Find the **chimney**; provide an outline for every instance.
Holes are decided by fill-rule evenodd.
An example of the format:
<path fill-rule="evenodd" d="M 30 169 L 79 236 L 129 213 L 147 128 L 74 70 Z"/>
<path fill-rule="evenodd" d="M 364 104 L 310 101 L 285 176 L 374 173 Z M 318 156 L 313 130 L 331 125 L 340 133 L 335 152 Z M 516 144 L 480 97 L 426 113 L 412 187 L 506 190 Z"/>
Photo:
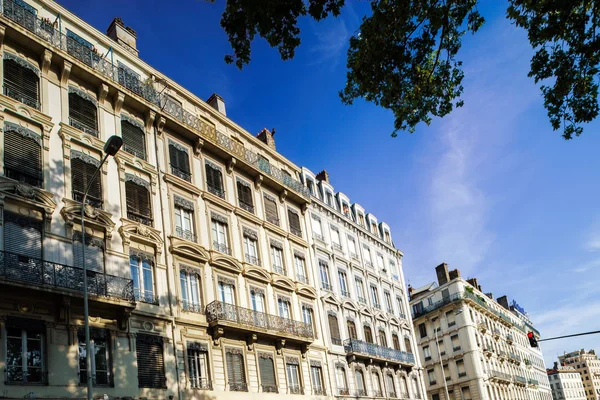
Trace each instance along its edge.
<path fill-rule="evenodd" d="M 480 292 L 483 292 L 482 289 L 481 285 L 478 285 L 477 288 Z"/>
<path fill-rule="evenodd" d="M 438 285 L 440 286 L 447 283 L 449 280 L 448 266 L 446 263 L 442 263 L 435 268 L 436 272 L 438 281 Z"/>
<path fill-rule="evenodd" d="M 275 130 L 273 127 L 271 132 L 268 129 L 264 128 L 263 129 L 257 136 L 258 139 L 262 141 L 275 151 L 276 149 L 275 142 L 274 138 Z"/>
<path fill-rule="evenodd" d="M 454 269 L 454 270 L 449 271 L 449 279 L 452 280 L 460 277 L 460 271 L 458 269 Z"/>
<path fill-rule="evenodd" d="M 208 104 L 221 113 L 226 116 L 226 110 L 225 103 L 222 97 L 215 93 L 213 93 L 209 98 L 207 101 Z"/>
<path fill-rule="evenodd" d="M 409 283 L 408 288 L 409 300 L 412 296 L 413 291 L 414 293 L 414 289 Z"/>
<path fill-rule="evenodd" d="M 499 304 L 503 307 L 508 310 L 510 309 L 508 302 L 508 299 L 506 295 L 497 298 L 498 305 Z"/>
<path fill-rule="evenodd" d="M 328 183 L 330 182 L 329 177 L 329 176 L 326 170 L 323 170 L 316 175 L 316 179 L 319 181 L 324 181 Z"/>
<path fill-rule="evenodd" d="M 558 370 L 558 362 L 555 361 L 554 364 L 553 370 L 554 368 L 554 370 Z"/>
<path fill-rule="evenodd" d="M 489 292 L 491 293 L 486 293 L 486 296 L 492 300 L 494 300 L 493 293 Z"/>
<path fill-rule="evenodd" d="M 136 46 L 137 36 L 135 31 L 130 27 L 126 27 L 123 21 L 120 17 L 115 17 L 107 29 L 107 35 L 132 54 L 138 57 L 139 53 Z"/>
<path fill-rule="evenodd" d="M 474 288 L 479 290 L 478 283 L 476 278 L 471 278 L 467 279 L 467 282 L 474 287 Z"/>

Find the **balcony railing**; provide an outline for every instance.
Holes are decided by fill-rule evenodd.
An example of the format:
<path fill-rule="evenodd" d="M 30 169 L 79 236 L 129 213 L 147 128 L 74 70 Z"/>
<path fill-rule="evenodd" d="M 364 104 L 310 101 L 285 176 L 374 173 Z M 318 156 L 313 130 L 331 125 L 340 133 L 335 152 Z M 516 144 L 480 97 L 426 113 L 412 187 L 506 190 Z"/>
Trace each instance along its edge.
<path fill-rule="evenodd" d="M 351 293 L 346 290 L 341 289 L 343 290 L 340 291 L 342 296 L 346 297 L 350 297 L 351 295 L 349 294 Z"/>
<path fill-rule="evenodd" d="M 171 165 L 171 174 L 180 178 L 186 181 L 191 182 L 191 173 L 188 171 L 183 170 L 175 166 Z"/>
<path fill-rule="evenodd" d="M 355 253 L 350 253 L 350 257 L 353 259 L 354 259 L 358 260 L 359 258 L 357 254 Z"/>
<path fill-rule="evenodd" d="M 367 393 L 366 389 L 358 389 L 356 392 L 355 396 L 358 397 L 367 397 Z"/>
<path fill-rule="evenodd" d="M 245 254 L 245 259 L 247 263 L 252 264 L 257 266 L 261 266 L 260 261 L 258 257 L 253 255 L 247 254 Z"/>
<path fill-rule="evenodd" d="M 191 231 L 186 229 L 184 229 L 181 227 L 176 227 L 176 236 L 179 238 L 192 242 L 197 242 L 197 238 L 195 234 Z"/>
<path fill-rule="evenodd" d="M 40 110 L 40 101 L 36 98 L 27 95 L 22 92 L 16 85 L 14 86 L 8 81 L 4 79 L 4 94 L 9 97 L 31 107 Z"/>
<path fill-rule="evenodd" d="M 194 377 L 190 378 L 190 386 L 193 388 L 207 390 L 213 390 L 212 383 L 209 379 L 205 378 L 192 378 Z"/>
<path fill-rule="evenodd" d="M 313 329 L 311 324 L 293 320 L 244 308 L 231 304 L 224 303 L 219 301 L 214 301 L 206 306 L 207 321 L 213 324 L 230 323 L 254 331 L 258 328 L 275 332 L 275 335 L 282 335 L 288 337 L 291 335 L 302 338 L 308 341 L 313 341 Z"/>
<path fill-rule="evenodd" d="M 333 242 L 332 244 L 332 248 L 339 251 L 342 251 L 343 249 L 341 245 L 341 244 Z"/>
<path fill-rule="evenodd" d="M 509 382 L 512 381 L 512 376 L 506 373 L 496 370 L 492 370 L 488 371 L 488 376 L 489 374 L 490 378 L 494 378 L 505 381 Z"/>
<path fill-rule="evenodd" d="M 88 194 L 86 197 L 86 204 L 88 204 L 95 208 L 101 209 L 103 205 L 103 200 L 95 197 L 91 196 Z M 81 202 L 83 198 L 83 193 L 79 191 L 75 190 L 72 190 L 72 196 L 73 200 L 77 202 Z"/>
<path fill-rule="evenodd" d="M 201 304 L 188 301 L 184 300 L 181 301 L 182 309 L 186 311 L 191 312 L 202 314 L 204 313 L 204 308 Z"/>
<path fill-rule="evenodd" d="M 296 236 L 302 238 L 302 230 L 296 228 L 290 227 L 290 232 Z"/>
<path fill-rule="evenodd" d="M 143 160 L 147 160 L 147 156 L 145 150 L 142 151 L 135 146 L 129 145 L 126 143 L 124 143 L 121 149 L 128 153 L 134 155 L 134 156 Z"/>
<path fill-rule="evenodd" d="M 224 243 L 220 243 L 216 241 L 213 242 L 213 247 L 215 250 L 228 255 L 231 255 L 231 249 Z"/>
<path fill-rule="evenodd" d="M 139 290 L 134 288 L 134 296 L 136 300 L 141 302 L 155 305 L 159 305 L 159 298 L 152 292 L 148 292 Z"/>
<path fill-rule="evenodd" d="M 268 385 L 262 384 L 261 386 L 263 394 L 264 393 L 278 393 L 278 389 L 277 385 Z"/>
<path fill-rule="evenodd" d="M 244 202 L 240 201 L 239 204 L 240 208 L 241 208 L 253 214 L 254 214 L 254 206 L 251 204 Z"/>
<path fill-rule="evenodd" d="M 338 388 L 338 395 L 341 396 L 349 396 L 350 394 L 350 392 L 348 388 Z"/>
<path fill-rule="evenodd" d="M 518 355 L 513 353 L 509 353 L 509 359 L 518 364 L 519 363 L 521 362 L 521 357 Z"/>
<path fill-rule="evenodd" d="M 69 125 L 83 132 L 91 135 L 95 137 L 99 137 L 99 135 L 97 127 L 92 127 L 87 124 L 80 121 L 76 118 L 69 116 Z"/>
<path fill-rule="evenodd" d="M 248 386 L 246 382 L 230 382 L 232 381 L 228 382 L 228 383 L 230 391 L 245 392 L 249 391 L 248 390 Z"/>
<path fill-rule="evenodd" d="M 8 252 L 0 251 L 0 279 L 4 279 L 17 282 L 22 282 L 31 287 L 42 286 L 72 290 L 78 292 L 83 292 L 83 269 Z M 93 296 L 103 297 L 135 302 L 133 287 L 133 280 L 88 270 L 87 271 L 88 293 Z"/>
<path fill-rule="evenodd" d="M 304 394 L 304 392 L 303 388 L 299 385 L 290 385 L 288 389 L 289 394 Z"/>
<path fill-rule="evenodd" d="M 512 344 L 514 340 L 514 338 L 512 334 L 507 334 L 506 337 L 507 342 L 510 344 Z"/>
<path fill-rule="evenodd" d="M 273 271 L 281 275 L 287 275 L 287 272 L 285 268 L 281 266 L 273 265 Z"/>
<path fill-rule="evenodd" d="M 357 298 L 359 303 L 366 304 L 367 304 L 367 299 L 363 297 L 358 296 L 358 298 Z"/>
<path fill-rule="evenodd" d="M 223 199 L 225 199 L 225 193 L 222 189 L 218 187 L 214 187 L 209 185 L 207 188 L 208 192 L 209 192 Z"/>
<path fill-rule="evenodd" d="M 321 283 L 322 289 L 329 291 L 333 291 L 333 288 L 331 284 L 327 282 L 322 281 Z"/>
<path fill-rule="evenodd" d="M 153 220 L 151 216 L 142 214 L 132 211 L 127 210 L 127 218 L 130 220 L 149 226 L 153 226 Z"/>
<path fill-rule="evenodd" d="M 297 281 L 305 284 L 309 284 L 309 281 L 307 277 L 301 274 L 297 274 Z"/>
<path fill-rule="evenodd" d="M 41 169 L 38 174 L 34 174 L 28 173 L 22 170 L 15 169 L 5 166 L 4 173 L 6 177 L 31 186 L 41 188 L 43 187 L 43 177 Z"/>
<path fill-rule="evenodd" d="M 335 337 L 331 337 L 331 340 L 332 344 L 337 345 L 342 345 L 342 341 L 341 338 Z"/>
<path fill-rule="evenodd" d="M 519 384 L 525 386 L 527 383 L 527 379 L 524 377 L 517 375 L 516 375 L 512 378 L 514 378 L 514 382 L 515 384 Z"/>
<path fill-rule="evenodd" d="M 383 394 L 384 393 L 380 390 L 376 390 L 372 392 L 372 397 L 384 397 Z"/>
<path fill-rule="evenodd" d="M 270 223 L 279 226 L 280 224 L 280 220 L 278 217 L 271 215 L 267 214 L 266 216 L 266 220 Z"/>
<path fill-rule="evenodd" d="M 314 238 L 322 242 L 324 242 L 324 237 L 320 234 L 313 232 L 313 238 Z"/>
<path fill-rule="evenodd" d="M 328 395 L 324 387 L 320 386 L 315 386 L 317 387 L 313 387 L 312 393 L 314 394 L 312 395 L 324 396 Z"/>
<path fill-rule="evenodd" d="M 528 384 L 531 386 L 538 386 L 539 384 L 538 380 L 534 379 L 528 379 Z"/>
<path fill-rule="evenodd" d="M 382 360 L 408 364 L 414 364 L 415 362 L 414 354 L 381 346 L 356 339 L 348 339 L 344 341 L 344 349 L 346 353 L 356 353 Z"/>

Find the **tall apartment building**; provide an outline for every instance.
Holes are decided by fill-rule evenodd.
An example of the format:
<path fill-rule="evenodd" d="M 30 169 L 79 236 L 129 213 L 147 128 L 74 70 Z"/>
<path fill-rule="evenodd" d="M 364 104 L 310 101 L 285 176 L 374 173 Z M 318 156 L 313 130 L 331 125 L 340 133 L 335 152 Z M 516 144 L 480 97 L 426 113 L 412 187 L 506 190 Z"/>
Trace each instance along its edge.
<path fill-rule="evenodd" d="M 600 399 L 600 362 L 594 350 L 585 351 L 585 349 L 581 349 L 581 350 L 568 353 L 558 357 L 561 365 L 575 368 L 581 375 L 587 400 L 595 400 Z"/>
<path fill-rule="evenodd" d="M 0 397 L 84 397 L 87 374 L 92 374 L 95 396 L 150 398 L 240 398 L 274 396 L 342 397 L 328 350 L 331 340 L 325 319 L 310 219 L 312 195 L 300 179 L 304 172 L 276 151 L 272 132 L 265 129 L 254 137 L 226 116 L 225 101 L 215 94 L 205 102 L 143 62 L 137 52 L 135 31 L 116 18 L 104 35 L 53 1 L 2 0 L 0 14 L 0 74 L 4 88 L 0 97 L 0 217 L 0 367 L 5 374 L 0 383 Z M 393 355 L 387 365 L 377 358 L 365 371 L 381 367 L 382 380 L 391 373 L 396 386 L 402 376 L 418 377 L 418 364 L 405 352 L 400 363 Z M 367 233 L 360 240 L 398 263 L 398 288 L 402 287 L 399 253 L 382 237 Z M 83 273 L 81 267 L 86 262 L 90 302 L 91 348 L 87 350 L 83 336 Z M 100 179 L 93 181 L 91 176 L 101 162 L 105 140 L 115 133 L 125 142 L 118 154 L 101 167 Z M 398 335 L 414 342 L 409 320 L 396 317 Z M 388 314 L 374 313 L 373 330 L 383 327 L 391 334 Z M 86 370 L 85 351 L 93 352 L 92 369 Z M 362 349 L 345 354 L 365 361 Z M 86 204 L 82 206 L 83 190 L 92 182 Z M 374 282 L 381 283 L 384 275 L 373 269 Z M 81 211 L 85 222 L 85 241 L 81 229 Z M 344 365 L 348 374 L 359 362 Z"/>
<path fill-rule="evenodd" d="M 448 399 L 455 400 L 484 400 L 525 399 L 548 400 L 552 398 L 541 350 L 530 347 L 526 333 L 532 330 L 539 338 L 539 333 L 533 326 L 528 317 L 515 306 L 509 306 L 507 297 L 503 296 L 495 301 L 491 293 L 484 294 L 476 279 L 463 280 L 458 270 L 449 271 L 447 264 L 441 264 L 436 269 L 438 281 L 417 289 L 409 288 L 410 303 L 413 311 L 413 320 L 418 341 L 418 349 L 426 375 L 427 393 L 432 400 Z"/>
<path fill-rule="evenodd" d="M 553 369 L 548 369 L 547 372 L 552 394 L 554 400 L 586 400 L 586 392 L 583 383 L 581 374 L 574 368 L 570 366 L 562 367 L 560 368 L 556 362 Z"/>
<path fill-rule="evenodd" d="M 415 340 L 410 316 L 407 312 L 408 302 L 402 270 L 402 254 L 393 244 L 390 227 L 365 211 L 358 203 L 351 203 L 349 198 L 341 192 L 336 193 L 330 182 L 328 173 L 324 170 L 316 175 L 307 169 L 302 168 L 302 180 L 309 190 L 313 201 L 308 213 L 310 229 L 312 233 L 312 253 L 317 270 L 315 276 L 318 280 L 318 293 L 323 322 L 328 321 L 324 330 L 326 334 L 330 380 L 338 386 L 334 395 L 359 397 L 410 398 L 421 399 L 424 389 L 419 360 L 414 357 Z"/>

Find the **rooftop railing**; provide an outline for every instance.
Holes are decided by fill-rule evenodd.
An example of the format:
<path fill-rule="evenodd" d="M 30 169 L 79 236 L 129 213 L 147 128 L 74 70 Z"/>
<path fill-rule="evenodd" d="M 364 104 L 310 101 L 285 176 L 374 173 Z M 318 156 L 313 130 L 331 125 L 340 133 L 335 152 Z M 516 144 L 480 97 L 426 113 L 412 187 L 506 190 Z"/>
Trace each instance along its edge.
<path fill-rule="evenodd" d="M 356 339 L 348 339 L 343 342 L 345 353 L 359 353 L 371 356 L 383 360 L 389 360 L 403 363 L 414 364 L 415 362 L 414 354 L 386 347 Z"/>

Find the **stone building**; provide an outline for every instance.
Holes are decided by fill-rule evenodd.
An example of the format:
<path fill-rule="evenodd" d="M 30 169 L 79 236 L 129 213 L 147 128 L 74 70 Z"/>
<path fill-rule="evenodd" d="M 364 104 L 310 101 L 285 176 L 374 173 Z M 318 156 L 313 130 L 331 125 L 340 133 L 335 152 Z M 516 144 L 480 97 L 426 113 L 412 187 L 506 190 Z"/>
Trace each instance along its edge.
<path fill-rule="evenodd" d="M 539 334 L 525 313 L 516 306 L 509 306 L 507 297 L 503 296 L 495 300 L 491 293 L 485 294 L 475 278 L 466 280 L 461 277 L 459 270 L 449 271 L 447 264 L 441 264 L 435 269 L 439 281 L 416 289 L 408 287 L 413 314 L 413 321 L 418 342 L 418 352 L 423 363 L 428 396 L 433 400 L 447 399 L 456 400 L 492 400 L 519 399 L 550 400 L 552 397 L 541 350 L 530 346 L 526 332 L 533 332 L 539 339 Z"/>
<path fill-rule="evenodd" d="M 595 400 L 600 399 L 600 362 L 594 350 L 585 351 L 585 349 L 581 349 L 581 350 L 568 353 L 558 357 L 561 365 L 567 367 L 573 367 L 581 374 L 581 378 L 584 386 L 586 396 L 588 400 Z"/>
<path fill-rule="evenodd" d="M 277 396 L 341 397 L 328 349 L 331 335 L 324 320 L 323 298 L 310 219 L 313 199 L 307 186 L 301 182 L 304 172 L 275 150 L 273 132 L 266 129 L 254 136 L 226 116 L 225 100 L 215 94 L 205 102 L 145 63 L 138 55 L 136 32 L 117 17 L 104 35 L 53 1 L 2 0 L 0 14 L 1 75 L 4 89 L 0 97 L 0 218 L 0 367 L 6 375 L 0 383 L 0 397 L 84 397 L 86 377 L 92 373 L 95 396 L 194 399 Z M 388 289 L 403 298 L 400 254 L 391 244 L 389 227 L 379 235 L 363 232 L 360 240 L 396 262 L 398 281 Z M 392 360 L 380 371 L 391 375 L 398 386 L 403 376 L 419 378 L 418 363 L 407 350 L 402 363 Z M 82 299 L 84 261 L 86 266 L 90 299 L 91 349 L 85 347 Z M 102 165 L 98 180 L 91 179 L 102 159 L 104 142 L 112 135 L 120 135 L 125 143 L 117 155 Z M 376 323 L 414 342 L 409 318 L 386 317 Z M 84 209 L 85 241 L 81 226 L 82 198 L 86 186 L 90 188 Z M 92 370 L 86 371 L 85 351 L 93 352 Z M 412 399 L 421 393 L 409 390 Z"/>
<path fill-rule="evenodd" d="M 548 378 L 552 393 L 553 400 L 586 400 L 586 392 L 582 380 L 581 374 L 572 366 L 560 367 L 555 362 L 554 369 L 547 369 Z"/>

